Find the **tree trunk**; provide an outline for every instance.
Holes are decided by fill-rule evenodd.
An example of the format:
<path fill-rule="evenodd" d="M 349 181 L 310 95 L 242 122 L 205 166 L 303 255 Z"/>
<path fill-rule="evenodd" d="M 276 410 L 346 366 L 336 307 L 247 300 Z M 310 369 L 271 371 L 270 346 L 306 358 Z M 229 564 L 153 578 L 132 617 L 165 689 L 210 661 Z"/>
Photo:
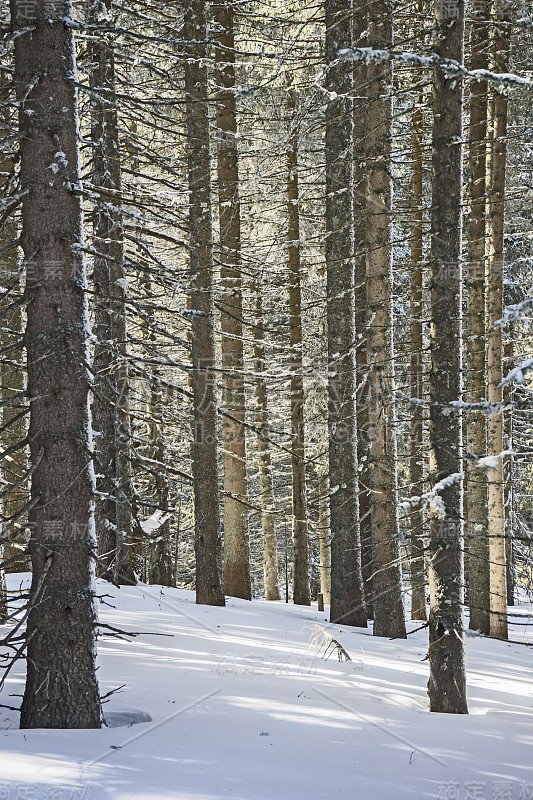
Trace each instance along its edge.
<path fill-rule="evenodd" d="M 485 81 L 472 82 L 470 91 L 469 170 L 469 210 L 467 222 L 468 242 L 468 265 L 466 277 L 466 295 L 465 400 L 469 403 L 485 402 L 486 398 L 485 373 L 485 252 L 486 237 L 485 218 L 486 182 L 487 89 Z M 465 575 L 466 597 L 470 610 L 469 628 L 486 634 L 490 633 L 489 543 L 487 536 L 487 484 L 485 471 L 477 468 L 474 461 L 468 459 L 465 486 Z M 471 69 L 488 69 L 487 51 L 488 25 L 490 2 L 486 0 L 485 7 L 476 9 L 471 26 Z M 486 418 L 482 411 L 466 410 L 464 424 L 466 453 L 480 457 L 486 455 Z"/>
<path fill-rule="evenodd" d="M 412 194 L 411 255 L 410 318 L 411 353 L 410 358 L 410 397 L 420 400 L 424 399 L 423 291 L 424 279 L 423 254 L 423 111 L 425 100 L 424 91 L 420 90 L 414 103 L 411 133 L 412 157 L 411 188 Z M 426 596 L 426 579 L 424 537 L 424 509 L 414 509 L 410 518 L 409 550 L 411 589 L 411 619 L 427 621 Z M 424 491 L 424 412 L 422 403 L 414 403 L 411 408 L 411 432 L 409 457 L 411 492 L 417 496 Z M 417 13 L 423 14 L 423 3 L 419 2 L 417 6 Z M 422 70 L 417 70 L 419 77 Z"/>
<path fill-rule="evenodd" d="M 93 213 L 95 310 L 95 336 L 93 421 L 98 434 L 96 438 L 97 487 L 99 495 L 95 513 L 98 548 L 98 575 L 120 583 L 135 584 L 133 570 L 129 562 L 131 548 L 125 549 L 124 538 L 131 533 L 129 445 L 128 383 L 127 366 L 124 360 L 126 343 L 124 295 L 124 287 L 118 281 L 123 278 L 123 238 L 121 206 L 121 171 L 115 86 L 114 52 L 106 37 L 102 36 L 90 42 L 90 83 L 93 90 L 92 103 L 91 135 L 93 151 L 92 181 L 97 194 L 97 202 Z M 95 26 L 106 19 L 111 9 L 111 1 L 92 0 L 88 14 L 88 21 Z"/>
<path fill-rule="evenodd" d="M 72 17 L 71 0 L 57 0 L 52 18 L 44 0 L 37 1 L 31 9 L 11 1 L 13 27 L 29 28 L 15 39 L 15 84 L 19 105 L 21 188 L 27 192 L 22 207 L 23 230 L 21 238 L 27 266 L 27 326 L 25 336 L 31 404 L 29 440 L 33 471 L 31 493 L 34 504 L 29 514 L 33 574 L 27 628 L 27 678 L 21 710 L 21 728 L 100 728 L 101 710 L 95 671 L 94 536 L 94 474 L 92 466 L 88 368 L 89 328 L 86 293 L 77 127 L 78 113 L 74 79 L 76 66 L 72 28 L 63 23 Z"/>
<path fill-rule="evenodd" d="M 215 48 L 217 93 L 216 102 L 218 189 L 220 232 L 221 286 L 222 290 L 220 301 L 222 340 L 221 345 L 223 377 L 223 406 L 232 417 L 223 417 L 222 428 L 223 439 L 224 493 L 223 528 L 224 532 L 224 587 L 228 595 L 251 600 L 247 507 L 243 502 L 246 498 L 246 442 L 244 422 L 245 418 L 244 362 L 243 349 L 241 270 L 241 235 L 235 83 L 234 12 L 231 2 L 211 5 L 217 28 L 216 37 L 221 46 Z"/>
<path fill-rule="evenodd" d="M 148 432 L 150 443 L 150 457 L 154 462 L 155 475 L 150 476 L 150 484 L 152 499 L 152 514 L 158 507 L 167 517 L 156 533 L 155 540 L 150 547 L 149 559 L 150 563 L 149 576 L 149 583 L 166 586 L 175 586 L 175 580 L 174 555 L 170 519 L 167 511 L 170 506 L 169 480 L 165 468 L 169 455 L 166 447 L 163 433 L 164 423 L 165 394 L 162 390 L 159 367 L 154 365 L 150 386 L 150 400 Z M 154 350 L 157 344 L 153 342 Z"/>
<path fill-rule="evenodd" d="M 515 583 L 513 549 L 514 495 L 513 472 L 513 457 L 512 453 L 504 457 L 503 465 L 504 506 L 505 524 L 507 602 L 509 606 L 514 606 L 514 589 Z M 504 412 L 504 446 L 506 450 L 513 450 L 513 386 L 510 382 L 504 386 L 503 397 L 504 404 L 508 407 Z M 504 374 L 506 375 L 514 368 L 514 326 L 511 322 L 508 332 L 508 339 L 504 346 Z"/>
<path fill-rule="evenodd" d="M 337 61 L 337 50 L 351 46 L 351 0 L 325 0 L 327 87 L 332 93 L 326 106 L 326 243 L 328 355 L 328 409 L 331 551 L 331 595 L 330 618 L 332 622 L 366 627 L 366 613 L 362 577 L 358 498 L 355 346 L 353 237 L 352 216 L 352 159 L 347 157 L 352 147 L 352 119 L 350 101 L 343 96 L 350 92 L 353 86 L 352 69 L 349 61 Z"/>
<path fill-rule="evenodd" d="M 353 62 L 353 91 L 354 99 L 352 107 L 353 137 L 353 216 L 355 331 L 357 339 L 356 349 L 357 421 L 357 451 L 359 475 L 359 512 L 362 572 L 367 619 L 373 619 L 373 582 L 372 527 L 369 486 L 368 459 L 369 444 L 368 415 L 368 370 L 366 324 L 366 118 L 366 64 L 362 62 Z M 353 42 L 359 46 L 366 45 L 366 14 L 360 6 L 352 18 L 352 30 Z"/>
<path fill-rule="evenodd" d="M 329 521 L 328 484 L 327 474 L 325 474 L 319 479 L 318 494 L 318 507 L 319 513 L 318 526 L 320 569 L 320 588 L 325 604 L 329 605 L 331 597 L 331 551 Z"/>
<path fill-rule="evenodd" d="M 392 255 L 391 240 L 392 188 L 390 158 L 392 99 L 390 88 L 392 77 L 391 60 L 370 63 L 367 67 L 368 102 L 366 128 L 367 176 L 367 196 L 366 235 L 367 255 L 366 272 L 369 441 L 368 476 L 369 481 L 374 571 L 373 577 L 374 635 L 401 638 L 406 635 L 401 583 L 397 489 L 397 457 L 395 432 L 394 361 L 392 303 Z M 384 0 L 376 0 L 369 8 L 368 46 L 379 49 L 392 47 L 392 14 Z"/>
<path fill-rule="evenodd" d="M 188 150 L 189 232 L 191 289 L 192 371 L 194 426 L 193 472 L 194 480 L 194 509 L 196 572 L 196 603 L 223 606 L 225 602 L 221 576 L 221 548 L 217 456 L 217 425 L 213 285 L 213 256 L 208 106 L 207 101 L 206 32 L 206 12 L 204 0 L 189 0 L 185 8 L 183 33 L 189 57 L 185 60 L 186 127 Z"/>
<path fill-rule="evenodd" d="M 28 558 L 21 553 L 26 543 L 26 536 L 21 533 L 23 509 L 27 501 L 25 474 L 27 470 L 25 445 L 26 433 L 25 413 L 27 402 L 24 396 L 24 372 L 22 366 L 22 313 L 20 303 L 20 283 L 17 244 L 17 226 L 14 217 L 10 216 L 0 227 L 0 248 L 2 252 L 0 264 L 0 279 L 7 303 L 13 304 L 9 313 L 4 317 L 0 332 L 0 348 L 4 351 L 1 359 L 0 384 L 2 407 L 2 450 L 12 452 L 2 460 L 3 486 L 1 536 L 5 543 L 0 549 L 0 563 L 4 563 L 0 571 L 0 620 L 5 618 L 7 611 L 6 591 L 4 571 L 9 572 L 25 571 L 28 567 Z M 0 75 L 0 140 L 7 141 L 13 130 L 8 103 L 11 99 L 11 84 Z M 0 152 L 0 174 L 2 182 L 0 196 L 9 197 L 15 190 L 15 173 L 14 158 L 10 152 Z"/>
<path fill-rule="evenodd" d="M 146 513 L 149 517 L 158 510 L 166 516 L 165 520 L 152 536 L 148 535 L 139 536 L 135 550 L 136 562 L 141 565 L 141 581 L 164 586 L 175 587 L 177 536 L 173 536 L 169 511 L 172 506 L 169 477 L 166 468 L 169 458 L 169 454 L 165 439 L 165 411 L 168 407 L 168 395 L 161 382 L 161 369 L 158 363 L 154 363 L 149 378 L 147 410 L 147 421 L 148 455 L 153 464 L 153 473 L 148 476 L 148 501 Z M 153 306 L 149 303 L 144 312 L 143 336 L 145 343 L 145 352 L 148 359 L 153 359 L 157 355 L 158 345 Z M 153 288 L 149 273 L 139 276 L 144 296 L 150 298 L 153 294 Z M 177 516 L 179 521 L 181 503 L 179 501 Z"/>
<path fill-rule="evenodd" d="M 499 385 L 502 378 L 502 327 L 494 327 L 494 322 L 502 317 L 503 287 L 505 177 L 506 171 L 507 96 L 493 88 L 489 107 L 490 129 L 487 164 L 489 254 L 487 357 L 488 402 L 494 403 L 502 402 L 502 391 Z M 503 457 L 497 458 L 497 467 L 488 471 L 488 526 L 490 569 L 490 634 L 503 640 L 508 637 L 505 541 L 505 526 L 503 476 Z M 497 72 L 504 72 L 508 70 L 511 28 L 509 11 L 498 14 L 499 6 L 495 6 L 491 51 L 491 69 Z M 490 455 L 499 455 L 503 450 L 503 413 L 491 415 L 488 423 L 487 450 Z"/>
<path fill-rule="evenodd" d="M 310 605 L 308 538 L 308 521 L 305 464 L 305 437 L 302 347 L 301 283 L 298 170 L 298 132 L 294 116 L 296 101 L 294 90 L 289 88 L 288 99 L 289 123 L 290 127 L 287 157 L 288 258 L 289 276 L 290 353 L 291 443 L 292 491 L 292 504 L 293 602 L 302 605 Z"/>
<path fill-rule="evenodd" d="M 460 478 L 461 412 L 451 412 L 449 403 L 461 399 L 461 271 L 462 157 L 462 83 L 449 78 L 439 67 L 435 67 L 433 77 L 432 194 L 431 233 L 431 315 L 430 338 L 431 361 L 430 382 L 430 486 L 454 476 L 439 494 L 438 515 L 431 519 L 429 554 L 430 615 L 429 622 L 429 649 L 430 677 L 428 687 L 430 710 L 434 712 L 467 713 L 462 611 L 463 595 L 463 575 L 462 482 Z M 436 1 L 434 50 L 441 57 L 463 62 L 464 4 L 461 0 L 451 7 Z"/>
<path fill-rule="evenodd" d="M 253 345 L 256 407 L 254 417 L 254 421 L 257 432 L 257 452 L 259 467 L 261 502 L 261 514 L 264 584 L 265 600 L 280 600 L 278 576 L 275 522 L 275 503 L 273 490 L 271 457 L 269 440 L 268 403 L 266 382 L 263 376 L 266 366 L 263 325 L 262 288 L 258 279 L 254 278 L 251 289 L 255 304 L 255 324 L 253 330 Z"/>
<path fill-rule="evenodd" d="M 136 585 L 136 579 L 133 567 L 133 544 L 132 540 L 133 526 L 132 504 L 133 496 L 131 454 L 131 427 L 129 402 L 130 390 L 128 360 L 126 311 L 125 302 L 127 290 L 121 261 L 113 275 L 112 288 L 112 303 L 111 312 L 116 352 L 114 365 L 116 414 L 115 419 L 116 475 L 116 557 L 115 580 L 119 585 Z"/>

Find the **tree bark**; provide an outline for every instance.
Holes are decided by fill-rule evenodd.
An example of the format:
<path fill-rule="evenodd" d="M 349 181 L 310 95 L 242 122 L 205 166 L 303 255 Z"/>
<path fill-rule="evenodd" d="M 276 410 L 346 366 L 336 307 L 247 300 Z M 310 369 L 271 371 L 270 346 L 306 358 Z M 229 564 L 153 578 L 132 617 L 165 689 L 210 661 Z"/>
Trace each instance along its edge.
<path fill-rule="evenodd" d="M 487 162 L 489 254 L 487 356 L 487 372 L 488 402 L 494 403 L 502 402 L 502 391 L 499 385 L 502 378 L 502 328 L 494 326 L 494 322 L 502 317 L 503 287 L 505 175 L 506 170 L 507 95 L 493 88 L 489 105 L 490 131 Z M 508 638 L 505 539 L 505 524 L 503 478 L 503 457 L 497 459 L 497 467 L 488 471 L 488 526 L 490 569 L 490 634 L 503 640 Z M 491 69 L 501 73 L 508 69 L 511 30 L 510 13 L 506 8 L 501 14 L 501 5 L 495 5 L 493 11 L 494 18 L 491 46 Z M 503 450 L 503 413 L 496 413 L 489 418 L 487 436 L 487 450 L 490 455 L 499 455 Z"/>
<path fill-rule="evenodd" d="M 362 62 L 353 62 L 353 94 L 352 113 L 353 135 L 353 216 L 355 329 L 357 340 L 356 350 L 357 418 L 357 450 L 359 477 L 359 515 L 363 585 L 367 617 L 373 620 L 373 580 L 372 525 L 369 486 L 368 368 L 366 324 L 366 79 L 366 64 Z M 366 35 L 367 18 L 363 7 L 358 7 L 352 18 L 352 34 L 354 45 L 363 46 L 367 44 Z"/>
<path fill-rule="evenodd" d="M 249 557 L 248 524 L 247 508 L 244 502 L 247 494 L 246 481 L 246 440 L 244 423 L 245 417 L 244 361 L 243 348 L 241 265 L 241 237 L 235 79 L 234 13 L 232 2 L 219 3 L 211 5 L 217 28 L 216 37 L 220 47 L 215 47 L 217 88 L 216 99 L 217 153 L 219 217 L 220 227 L 221 290 L 220 304 L 222 340 L 221 344 L 223 379 L 222 391 L 223 405 L 232 417 L 224 417 L 222 423 L 223 444 L 224 492 L 223 528 L 224 532 L 224 583 L 226 594 L 250 600 L 252 596 Z"/>
<path fill-rule="evenodd" d="M 366 125 L 367 182 L 366 246 L 367 353 L 368 367 L 369 440 L 368 476 L 369 482 L 374 572 L 373 579 L 374 635 L 401 638 L 406 635 L 401 583 L 397 489 L 397 456 L 395 430 L 393 321 L 392 316 L 392 241 L 391 232 L 392 188 L 390 158 L 392 99 L 390 88 L 392 77 L 391 61 L 370 62 L 367 68 L 368 101 Z M 368 41 L 370 47 L 380 49 L 393 47 L 392 16 L 387 3 L 381 0 L 375 0 L 369 8 Z"/>
<path fill-rule="evenodd" d="M 351 0 L 325 0 L 327 89 L 332 92 L 326 107 L 326 243 L 328 355 L 328 408 L 331 546 L 331 595 L 330 618 L 332 622 L 366 627 L 366 613 L 362 580 L 358 498 L 358 487 L 355 350 L 353 237 L 352 214 L 352 159 L 347 157 L 352 147 L 352 120 L 350 100 L 344 96 L 352 90 L 353 82 L 352 69 L 349 61 L 337 61 L 338 50 L 351 46 Z"/>
<path fill-rule="evenodd" d="M 462 611 L 463 581 L 462 482 L 460 478 L 461 434 L 461 415 L 450 408 L 450 403 L 461 399 L 461 273 L 460 269 L 462 196 L 462 83 L 448 77 L 439 67 L 435 67 L 433 77 L 432 192 L 431 235 L 431 315 L 430 338 L 431 364 L 430 381 L 430 482 L 432 486 L 455 475 L 440 493 L 435 515 L 431 520 L 429 551 L 430 616 L 429 621 L 429 650 L 430 676 L 428 687 L 431 712 L 467 713 Z M 463 62 L 464 4 L 460 1 L 451 7 L 436 1 L 434 51 L 442 58 Z"/>
<path fill-rule="evenodd" d="M 154 362 L 149 378 L 147 410 L 147 422 L 148 454 L 153 464 L 153 473 L 148 475 L 148 501 L 146 511 L 148 517 L 158 509 L 167 518 L 152 536 L 139 536 L 135 547 L 136 562 L 141 565 L 141 581 L 164 586 L 175 587 L 177 544 L 178 534 L 174 535 L 171 524 L 174 517 L 169 513 L 172 506 L 169 476 L 165 466 L 170 458 L 165 438 L 166 419 L 165 412 L 168 407 L 168 395 L 161 381 L 161 366 Z M 147 359 L 153 359 L 157 355 L 158 345 L 154 307 L 149 303 L 144 312 L 143 339 L 145 343 L 145 351 Z M 145 297 L 150 298 L 153 294 L 153 288 L 149 273 L 138 277 Z M 177 518 L 179 521 L 181 502 L 178 501 Z"/>
<path fill-rule="evenodd" d="M 27 401 L 24 395 L 24 380 L 22 342 L 23 333 L 22 312 L 20 302 L 21 289 L 19 271 L 17 241 L 18 234 L 16 222 L 13 215 L 7 218 L 0 228 L 0 279 L 6 303 L 12 304 L 10 312 L 4 317 L 0 333 L 0 347 L 4 353 L 1 360 L 0 386 L 2 403 L 2 445 L 4 450 L 11 450 L 10 454 L 2 460 L 3 489 L 1 535 L 5 543 L 0 549 L 0 562 L 4 563 L 0 571 L 0 619 L 4 619 L 7 612 L 5 579 L 4 572 L 15 572 L 29 569 L 27 556 L 22 553 L 27 543 L 27 536 L 23 532 L 23 510 L 28 498 L 25 476 L 27 470 L 25 441 L 27 426 L 25 416 Z M 11 83 L 0 75 L 0 140 L 8 141 L 13 132 L 13 124 L 10 114 L 9 102 L 12 88 Z M 15 160 L 5 144 L 5 150 L 0 153 L 1 197 L 8 197 L 15 192 Z"/>
<path fill-rule="evenodd" d="M 327 474 L 325 474 L 319 479 L 318 494 L 318 507 L 319 513 L 318 526 L 320 569 L 320 590 L 323 596 L 324 603 L 329 605 L 331 598 L 331 553 L 329 519 L 328 484 Z"/>
<path fill-rule="evenodd" d="M 15 39 L 15 84 L 19 108 L 21 188 L 27 192 L 22 206 L 22 242 L 27 268 L 27 324 L 25 336 L 31 404 L 29 438 L 33 471 L 31 493 L 33 504 L 28 521 L 32 532 L 30 546 L 33 572 L 27 628 L 27 678 L 21 710 L 21 728 L 98 728 L 102 721 L 95 670 L 94 537 L 94 474 L 92 464 L 88 366 L 89 332 L 84 258 L 80 176 L 77 130 L 78 113 L 75 80 L 76 63 L 72 28 L 63 21 L 72 18 L 71 0 L 57 0 L 50 14 L 50 4 L 39 0 L 27 15 L 24 6 L 11 0 L 12 28 L 29 28 Z"/>
<path fill-rule="evenodd" d="M 132 540 L 133 528 L 132 501 L 134 496 L 132 480 L 131 445 L 130 395 L 127 337 L 128 339 L 125 301 L 127 290 L 121 261 L 112 281 L 112 314 L 113 330 L 116 334 L 114 341 L 116 349 L 114 366 L 116 415 L 115 421 L 116 475 L 116 557 L 115 580 L 120 585 L 136 585 L 136 579 L 133 567 L 133 544 Z"/>
<path fill-rule="evenodd" d="M 275 501 L 273 489 L 270 444 L 268 439 L 269 431 L 268 402 L 266 381 L 263 376 L 266 368 L 266 362 L 264 342 L 262 296 L 262 288 L 258 278 L 254 277 L 251 288 L 255 304 L 254 312 L 253 345 L 255 384 L 255 407 L 254 421 L 257 432 L 257 454 L 259 466 L 261 501 L 261 517 L 263 556 L 264 590 L 266 600 L 274 601 L 280 599 L 278 576 L 276 535 L 275 524 Z"/>
<path fill-rule="evenodd" d="M 515 582 L 513 540 L 514 510 L 514 491 L 513 458 L 512 452 L 503 459 L 503 476 L 504 498 L 506 560 L 507 606 L 514 606 L 514 590 Z M 503 423 L 504 427 L 504 446 L 506 450 L 513 450 L 513 387 L 511 383 L 507 383 L 504 388 L 503 395 L 503 400 L 506 407 Z M 506 376 L 514 367 L 514 326 L 511 322 L 508 331 L 508 338 L 504 346 L 504 366 L 503 371 Z"/>
<path fill-rule="evenodd" d="M 196 602 L 201 604 L 225 605 L 221 574 L 221 548 L 217 456 L 217 426 L 213 285 L 213 254 L 208 106 L 207 101 L 206 32 L 206 12 L 204 0 L 189 0 L 184 11 L 184 37 L 188 56 L 185 62 L 186 126 L 188 150 L 189 231 L 191 291 L 192 373 L 194 428 L 193 462 L 196 571 Z"/>
<path fill-rule="evenodd" d="M 150 383 L 150 395 L 148 433 L 150 442 L 150 457 L 154 462 L 155 475 L 150 475 L 150 484 L 152 500 L 152 513 L 157 507 L 165 514 L 166 519 L 157 531 L 155 537 L 155 541 L 150 544 L 149 561 L 149 580 L 151 584 L 175 587 L 174 549 L 170 518 L 167 511 L 170 506 L 169 482 L 165 467 L 169 457 L 163 433 L 165 421 L 163 417 L 165 405 L 165 394 L 161 386 L 160 370 L 155 364 Z M 155 350 L 156 343 L 154 341 L 153 346 Z"/>
<path fill-rule="evenodd" d="M 129 399 L 128 370 L 127 366 L 123 236 L 121 207 L 122 185 L 115 84 L 114 50 L 105 35 L 90 42 L 91 124 L 93 156 L 92 180 L 97 196 L 93 217 L 94 250 L 95 326 L 96 343 L 94 356 L 93 415 L 96 437 L 97 486 L 99 497 L 95 513 L 98 548 L 98 574 L 121 584 L 135 584 L 130 539 L 132 530 Z M 112 7 L 112 0 L 92 0 L 88 13 L 89 23 L 96 25 L 107 19 Z"/>
<path fill-rule="evenodd" d="M 287 106 L 289 114 L 289 141 L 287 155 L 288 256 L 289 275 L 290 353 L 291 447 L 292 501 L 292 553 L 293 557 L 292 574 L 293 603 L 310 606 L 307 493 L 306 488 L 304 398 L 302 354 L 303 341 L 301 305 L 301 280 L 298 169 L 298 132 L 295 119 L 296 100 L 294 90 L 289 88 Z"/>
<path fill-rule="evenodd" d="M 423 110 L 425 99 L 423 89 L 419 91 L 413 106 L 411 135 L 412 157 L 411 187 L 412 199 L 410 308 L 410 336 L 411 344 L 410 367 L 410 398 L 424 399 L 423 293 L 424 289 L 423 240 Z M 410 516 L 409 554 L 411 589 L 411 619 L 427 621 L 424 528 L 425 521 L 423 509 L 415 509 Z M 411 431 L 409 461 L 411 492 L 419 496 L 424 490 L 424 412 L 422 403 L 413 403 L 411 410 Z M 423 15 L 423 3 L 418 2 L 417 13 Z M 417 70 L 417 75 L 421 78 L 421 70 Z"/>
<path fill-rule="evenodd" d="M 469 403 L 485 402 L 486 398 L 485 373 L 485 255 L 486 235 L 485 216 L 486 182 L 487 90 L 485 81 L 472 82 L 470 91 L 469 170 L 469 211 L 467 221 L 468 245 L 468 264 L 466 278 L 466 295 L 465 400 Z M 470 610 L 469 628 L 486 634 L 490 632 L 489 544 L 487 534 L 487 482 L 484 470 L 476 468 L 475 461 L 468 460 L 465 483 L 464 510 L 466 523 L 465 540 L 465 579 L 466 597 Z M 471 25 L 471 69 L 488 69 L 487 46 L 489 26 L 490 4 L 488 0 L 483 7 L 477 7 Z M 464 424 L 466 453 L 480 457 L 486 455 L 486 418 L 482 411 L 466 410 Z"/>

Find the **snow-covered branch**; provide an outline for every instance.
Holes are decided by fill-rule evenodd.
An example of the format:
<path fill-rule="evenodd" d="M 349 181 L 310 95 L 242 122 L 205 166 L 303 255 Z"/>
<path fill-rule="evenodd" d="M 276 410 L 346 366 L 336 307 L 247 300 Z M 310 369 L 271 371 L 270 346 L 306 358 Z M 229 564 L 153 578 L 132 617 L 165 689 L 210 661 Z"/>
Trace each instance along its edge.
<path fill-rule="evenodd" d="M 400 503 L 400 508 L 407 514 L 415 508 L 420 506 L 429 508 L 431 515 L 443 519 L 446 515 L 446 511 L 444 503 L 440 495 L 440 493 L 454 484 L 464 479 L 464 472 L 456 472 L 442 479 L 438 482 L 427 492 L 419 496 L 413 496 L 405 500 Z"/>
<path fill-rule="evenodd" d="M 423 67 L 439 67 L 451 77 L 470 78 L 474 80 L 483 80 L 494 85 L 499 90 L 509 86 L 533 88 L 533 79 L 509 73 L 496 73 L 483 69 L 470 70 L 452 59 L 443 58 L 434 53 L 428 56 L 422 56 L 418 54 L 407 52 L 396 52 L 385 49 L 375 49 L 368 47 L 356 47 L 339 50 L 338 55 L 340 59 L 347 59 L 357 61 L 364 61 L 368 64 L 372 62 L 391 61 L 414 64 Z"/>
<path fill-rule="evenodd" d="M 512 323 L 523 319 L 529 312 L 533 311 L 533 297 L 529 297 L 518 303 L 505 308 L 501 319 L 495 321 L 494 327 L 505 327 Z"/>
<path fill-rule="evenodd" d="M 533 371 L 533 357 L 524 361 L 511 370 L 503 379 L 499 385 L 502 387 L 512 382 L 523 383 L 527 373 Z"/>

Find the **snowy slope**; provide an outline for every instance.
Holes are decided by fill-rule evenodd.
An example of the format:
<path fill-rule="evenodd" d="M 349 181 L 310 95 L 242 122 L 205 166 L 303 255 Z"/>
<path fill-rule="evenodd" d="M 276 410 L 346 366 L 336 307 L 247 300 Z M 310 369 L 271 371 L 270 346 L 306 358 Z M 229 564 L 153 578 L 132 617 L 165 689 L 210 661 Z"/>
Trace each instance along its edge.
<path fill-rule="evenodd" d="M 112 726 L 98 731 L 19 731 L 17 713 L 0 708 L 0 800 L 126 800 L 227 800 L 311 800 L 343 798 L 362 800 L 429 798 L 476 800 L 533 800 L 533 648 L 478 638 L 467 639 L 469 716 L 435 715 L 427 713 L 427 631 L 416 632 L 405 641 L 374 640 L 369 631 L 327 624 L 327 614 L 289 604 L 229 599 L 226 608 L 195 606 L 193 592 L 144 586 L 116 589 L 100 581 L 98 587 L 112 606 L 100 605 L 100 621 L 131 631 L 150 631 L 127 641 L 104 637 L 99 644 L 99 677 L 102 694 L 126 684 L 104 707 Z M 10 677 L 0 702 L 15 706 L 25 683 L 22 663 Z M 524 642 L 532 635 L 533 607 L 519 606 L 522 617 L 511 628 L 511 638 Z M 327 631 L 341 643 L 353 660 L 340 662 L 335 652 L 323 659 Z M 132 710 L 150 716 L 152 721 L 128 726 L 117 726 Z M 9 576 L 11 588 L 19 587 L 20 576 Z"/>

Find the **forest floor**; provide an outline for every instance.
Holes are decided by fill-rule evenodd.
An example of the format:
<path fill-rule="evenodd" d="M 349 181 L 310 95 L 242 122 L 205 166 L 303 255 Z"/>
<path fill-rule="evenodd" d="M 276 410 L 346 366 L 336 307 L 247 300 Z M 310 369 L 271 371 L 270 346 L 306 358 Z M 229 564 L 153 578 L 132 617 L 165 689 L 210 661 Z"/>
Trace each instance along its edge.
<path fill-rule="evenodd" d="M 404 640 L 377 639 L 367 630 L 333 625 L 316 608 L 229 598 L 225 608 L 195 606 L 193 592 L 142 585 L 118 589 L 98 580 L 98 591 L 105 596 L 99 607 L 100 621 L 127 631 L 143 631 L 138 637 L 101 638 L 98 646 L 99 678 L 102 695 L 124 685 L 104 706 L 109 726 L 101 730 L 81 731 L 19 730 L 17 712 L 0 708 L 0 800 L 311 800 L 343 798 L 358 800 L 405 800 L 417 798 L 440 800 L 533 800 L 533 648 L 523 644 L 533 641 L 533 606 L 525 604 L 512 608 L 510 638 L 522 645 L 468 636 L 467 651 L 469 716 L 429 714 L 426 690 L 429 668 L 426 656 L 427 630 L 417 631 Z M 0 702 L 15 706 L 24 686 L 24 662 L 19 662 L 9 677 Z M 15 590 L 27 576 L 10 575 L 9 588 Z M 352 659 L 339 661 L 339 650 L 333 637 Z M 148 719 L 152 720 L 128 726 L 132 719 Z M 409 631 L 421 624 L 408 622 Z"/>

